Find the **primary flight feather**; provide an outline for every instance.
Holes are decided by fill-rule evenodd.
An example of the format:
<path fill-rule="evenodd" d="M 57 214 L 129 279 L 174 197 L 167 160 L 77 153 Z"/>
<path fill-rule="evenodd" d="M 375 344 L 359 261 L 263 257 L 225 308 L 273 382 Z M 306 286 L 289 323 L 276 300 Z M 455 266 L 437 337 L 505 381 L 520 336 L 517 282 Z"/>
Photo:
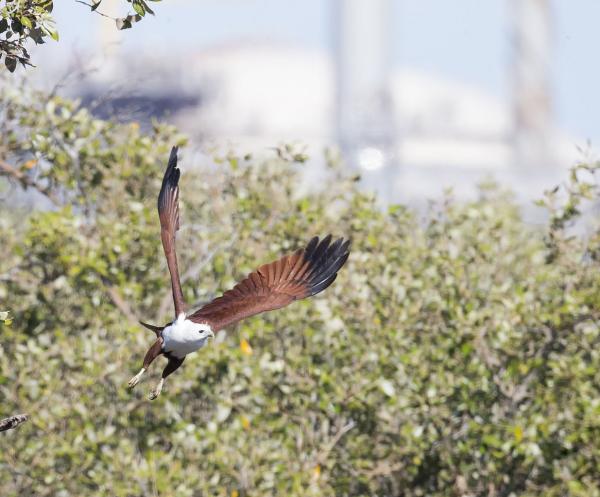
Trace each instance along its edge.
<path fill-rule="evenodd" d="M 221 296 L 192 313 L 186 314 L 184 300 L 180 282 L 175 244 L 176 233 L 179 228 L 179 186 L 180 171 L 177 166 L 177 147 L 173 147 L 164 176 L 158 199 L 158 209 L 161 228 L 161 239 L 170 274 L 175 312 L 175 320 L 164 326 L 156 326 L 140 322 L 156 334 L 156 339 L 146 354 L 140 372 L 129 381 L 129 386 L 133 388 L 155 358 L 163 354 L 168 360 L 160 381 L 150 395 L 150 399 L 155 399 L 161 392 L 165 378 L 175 371 L 183 362 L 186 356 L 204 346 L 209 337 L 214 337 L 214 333 L 241 320 L 260 313 L 285 307 L 294 301 L 315 295 L 330 286 L 349 256 L 349 242 L 340 238 L 333 242 L 330 234 L 321 240 L 317 237 L 312 238 L 306 247 L 271 263 L 263 265 Z"/>

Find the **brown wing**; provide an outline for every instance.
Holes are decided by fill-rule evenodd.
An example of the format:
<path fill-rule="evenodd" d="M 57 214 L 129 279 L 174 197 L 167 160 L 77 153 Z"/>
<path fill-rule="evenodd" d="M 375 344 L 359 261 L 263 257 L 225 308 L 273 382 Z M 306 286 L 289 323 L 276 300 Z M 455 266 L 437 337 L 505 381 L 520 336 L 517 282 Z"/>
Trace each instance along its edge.
<path fill-rule="evenodd" d="M 230 290 L 189 316 L 192 321 L 208 323 L 215 332 L 250 316 L 284 307 L 294 301 L 314 295 L 324 290 L 335 280 L 338 271 L 345 263 L 349 255 L 349 241 L 345 241 L 341 238 L 332 243 L 330 234 L 319 243 L 319 237 L 313 238 L 306 247 L 276 261 L 262 266 Z"/>
<path fill-rule="evenodd" d="M 161 238 L 171 278 L 172 290 L 176 317 L 184 311 L 185 304 L 182 292 L 178 269 L 175 242 L 175 236 L 176 232 L 179 228 L 179 190 L 178 183 L 180 176 L 180 171 L 177 167 L 177 147 L 173 147 L 169 159 L 168 165 L 164 175 L 161 188 L 158 199 L 158 209 L 161 228 Z"/>

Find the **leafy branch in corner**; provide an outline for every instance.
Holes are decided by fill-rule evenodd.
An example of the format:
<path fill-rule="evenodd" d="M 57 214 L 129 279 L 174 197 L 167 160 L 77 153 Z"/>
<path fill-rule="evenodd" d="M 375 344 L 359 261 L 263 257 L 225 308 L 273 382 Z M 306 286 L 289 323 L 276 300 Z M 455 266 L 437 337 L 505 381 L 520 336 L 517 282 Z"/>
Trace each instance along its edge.
<path fill-rule="evenodd" d="M 27 46 L 31 41 L 37 45 L 44 44 L 48 38 L 59 41 L 59 34 L 52 14 L 54 4 L 53 0 L 22 0 L 16 1 L 0 0 L 0 60 L 11 73 L 15 71 L 19 63 L 24 67 L 33 66 Z M 90 7 L 91 11 L 114 21 L 117 29 L 121 30 L 130 28 L 148 14 L 154 15 L 153 9 L 149 7 L 149 2 L 156 2 L 161 0 L 122 0 L 131 5 L 133 11 L 122 17 L 114 17 L 98 10 L 103 0 L 75 0 L 75 2 Z"/>
<path fill-rule="evenodd" d="M 54 22 L 52 16 L 53 0 L 42 0 L 40 1 L 26 1 L 12 2 L 6 1 L 4 6 L 0 7 L 0 59 L 4 56 L 4 65 L 10 72 L 14 72 L 19 62 L 24 66 L 32 66 L 30 55 L 25 46 L 30 40 L 37 44 L 43 44 L 48 36 L 58 41 L 58 34 L 54 27 Z"/>

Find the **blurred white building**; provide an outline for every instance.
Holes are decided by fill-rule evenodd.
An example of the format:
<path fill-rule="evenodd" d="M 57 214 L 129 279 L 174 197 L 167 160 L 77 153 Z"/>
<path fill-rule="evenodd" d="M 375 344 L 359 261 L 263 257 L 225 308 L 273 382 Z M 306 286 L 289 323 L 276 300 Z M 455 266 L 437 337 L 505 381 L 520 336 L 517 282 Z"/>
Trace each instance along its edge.
<path fill-rule="evenodd" d="M 335 144 L 337 136 L 335 62 L 324 53 L 260 42 L 237 42 L 205 50 L 160 68 L 146 60 L 137 61 L 134 79 L 128 76 L 132 66 L 118 66 L 112 78 L 115 99 L 105 113 L 119 110 L 119 115 L 138 119 L 161 114 L 176 124 L 200 146 L 230 145 L 241 151 L 259 151 L 286 142 L 305 143 L 318 164 L 323 147 Z M 477 181 L 492 175 L 526 194 L 539 195 L 542 189 L 555 183 L 561 174 L 561 168 L 528 171 L 514 167 L 514 150 L 510 139 L 512 130 L 512 110 L 509 104 L 468 85 L 412 70 L 391 71 L 389 86 L 389 111 L 394 133 L 386 138 L 389 155 L 385 178 L 379 178 L 384 184 L 368 183 L 372 188 L 384 187 L 391 200 L 412 200 L 436 195 L 451 185 L 460 194 L 472 192 Z M 568 166 L 578 157 L 573 138 L 561 136 L 554 142 L 556 162 Z M 101 83 L 87 82 L 76 91 L 87 93 L 90 101 L 108 91 L 103 78 Z M 367 179 L 372 172 L 369 168 L 369 144 L 366 148 L 362 173 Z M 377 147 L 372 147 L 371 154 L 377 154 Z"/>
<path fill-rule="evenodd" d="M 339 143 L 349 167 L 360 170 L 367 188 L 376 189 L 385 200 L 414 202 L 438 195 L 444 188 L 453 187 L 459 195 L 473 193 L 477 181 L 493 177 L 507 184 L 527 199 L 536 196 L 564 176 L 564 170 L 578 158 L 574 140 L 554 128 L 547 94 L 549 29 L 548 6 L 548 0 L 513 0 L 512 32 L 516 44 L 511 58 L 514 98 L 506 102 L 473 86 L 424 71 L 393 68 L 390 61 L 391 0 L 332 0 L 334 8 L 332 35 L 335 48 L 331 53 L 272 41 L 257 41 L 253 38 L 214 44 L 209 48 L 169 54 L 159 47 L 152 53 L 128 54 L 115 48 L 115 32 L 104 34 L 106 60 L 97 60 L 98 72 L 74 90 L 89 102 L 102 101 L 96 112 L 143 121 L 155 115 L 176 123 L 200 147 L 225 146 L 255 152 L 286 142 L 306 144 L 313 159 L 313 172 L 318 171 L 323 147 Z"/>

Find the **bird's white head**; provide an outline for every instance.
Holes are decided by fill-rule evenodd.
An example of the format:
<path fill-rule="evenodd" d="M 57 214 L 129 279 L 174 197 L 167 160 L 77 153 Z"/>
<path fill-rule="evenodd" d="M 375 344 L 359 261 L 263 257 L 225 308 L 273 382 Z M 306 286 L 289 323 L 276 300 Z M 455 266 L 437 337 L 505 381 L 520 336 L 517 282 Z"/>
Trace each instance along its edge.
<path fill-rule="evenodd" d="M 214 339 L 214 334 L 211 328 L 207 325 L 203 325 L 203 327 L 198 330 L 199 335 L 202 339 L 206 339 L 207 341 L 210 337 L 210 339 Z"/>
<path fill-rule="evenodd" d="M 209 338 L 214 338 L 214 334 L 210 326 L 205 323 L 196 323 L 186 318 L 185 314 L 181 314 L 174 322 L 163 330 L 163 347 L 165 351 L 174 352 L 178 357 L 187 354 L 204 346 Z"/>

